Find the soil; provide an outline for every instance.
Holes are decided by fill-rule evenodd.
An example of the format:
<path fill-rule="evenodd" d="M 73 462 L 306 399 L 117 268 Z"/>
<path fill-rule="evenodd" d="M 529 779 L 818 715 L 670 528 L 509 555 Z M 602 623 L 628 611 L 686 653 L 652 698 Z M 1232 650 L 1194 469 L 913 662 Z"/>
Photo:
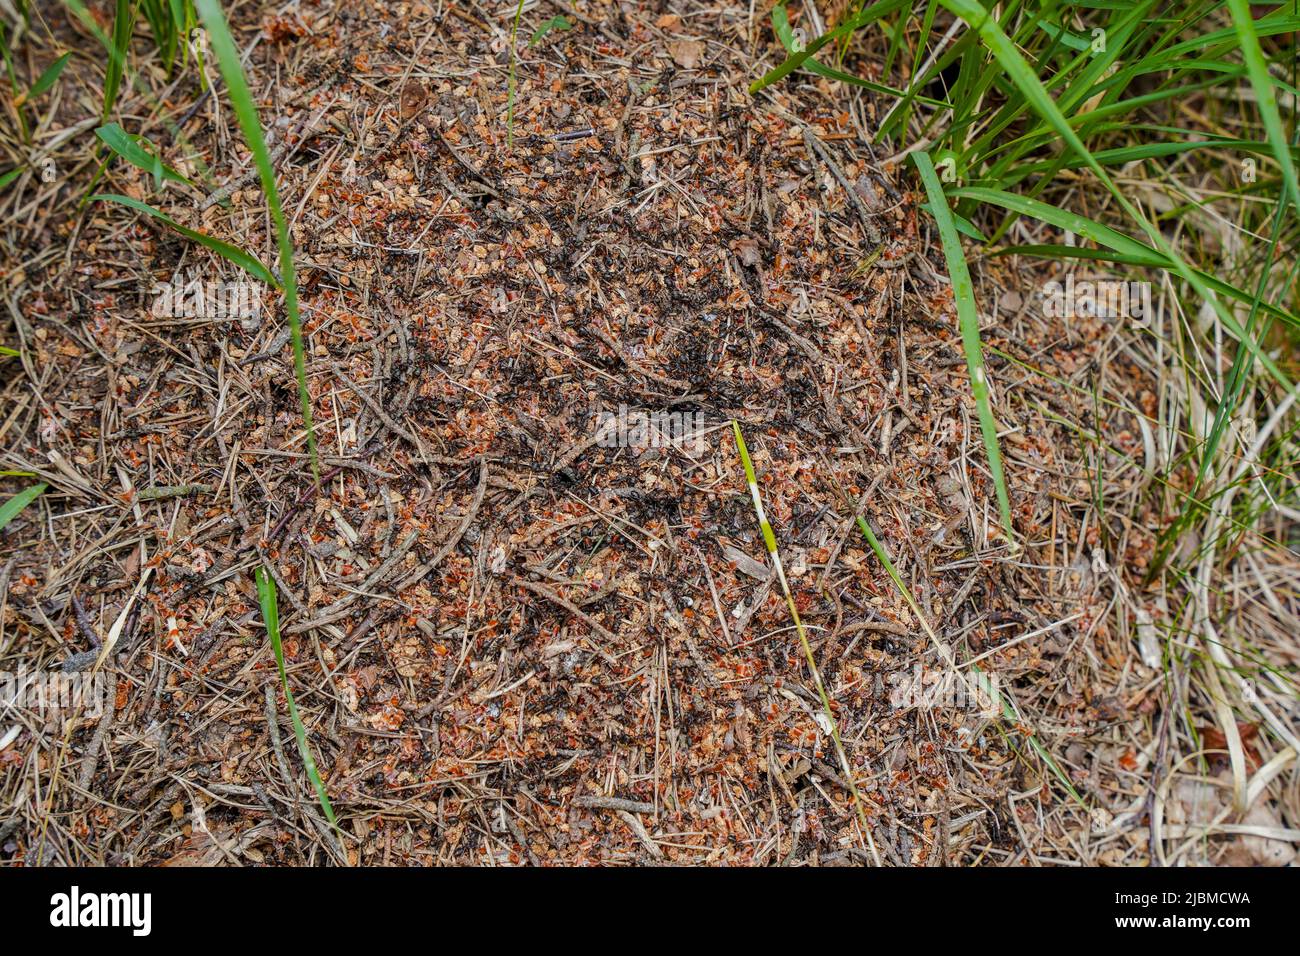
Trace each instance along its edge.
<path fill-rule="evenodd" d="M 1098 407 L 1070 383 L 1105 360 L 1112 383 L 1140 404 L 1144 383 L 1096 323 L 1045 317 L 1018 259 L 981 261 L 975 275 L 1020 548 L 1001 533 L 945 266 L 906 161 L 872 146 L 881 105 L 865 92 L 804 75 L 754 97 L 746 85 L 781 58 L 760 11 L 733 5 L 583 3 L 583 15 L 545 4 L 525 14 L 510 123 L 509 17 L 468 5 L 317 3 L 257 20 L 243 7 L 234 27 L 272 145 L 297 255 L 322 482 L 312 482 L 281 298 L 262 287 L 260 315 L 236 320 L 154 315 L 158 283 L 239 279 L 233 266 L 150 218 L 102 201 L 78 207 L 95 167 L 72 158 L 56 184 L 29 183 L 21 243 L 6 249 L 8 314 L 25 356 L 7 362 L 0 460 L 51 487 L 3 532 L 3 667 L 85 667 L 106 638 L 112 694 L 102 716 L 27 718 L 3 752 L 3 858 L 13 863 L 302 864 L 341 859 L 297 751 L 253 579 L 262 561 L 275 573 L 290 683 L 352 864 L 853 864 L 939 865 L 1018 864 L 1077 857 L 1098 822 L 1075 799 L 1117 811 L 1145 797 L 1135 777 L 1153 756 L 1131 739 L 1153 707 L 1150 676 L 1107 614 L 1116 587 L 1106 560 L 1139 570 L 1151 545 L 1140 528 L 1089 525 L 1091 461 L 1070 422 L 1105 428 L 1138 453 L 1142 434 L 1124 408 Z M 95 188 L 149 201 L 180 221 L 275 261 L 271 220 L 227 101 L 152 69 L 122 108 L 199 187 L 167 186 L 118 161 Z M 872 839 L 862 832 L 749 497 L 730 422 L 737 421 L 754 457 L 760 491 L 866 807 Z M 866 517 L 947 648 L 993 675 L 1014 713 L 991 716 L 980 700 L 953 698 L 941 657 L 852 520 Z M 700 426 L 685 441 L 597 427 L 621 409 Z M 95 114 L 90 94 L 67 93 L 54 122 L 67 127 Z M 1084 853 L 1145 854 L 1142 826 Z M 560 12 L 573 20 L 528 47 L 522 37 Z M 92 43 L 61 18 L 50 26 L 69 45 Z M 5 478 L 6 497 L 32 480 Z"/>

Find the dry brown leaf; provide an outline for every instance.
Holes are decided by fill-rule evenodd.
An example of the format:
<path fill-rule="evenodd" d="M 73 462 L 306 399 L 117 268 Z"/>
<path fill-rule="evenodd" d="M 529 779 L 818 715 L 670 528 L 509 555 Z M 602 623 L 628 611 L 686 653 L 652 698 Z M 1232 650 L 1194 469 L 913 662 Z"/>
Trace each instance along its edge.
<path fill-rule="evenodd" d="M 668 44 L 669 51 L 674 61 L 683 69 L 695 69 L 699 64 L 705 52 L 705 45 L 699 40 L 675 40 Z"/>

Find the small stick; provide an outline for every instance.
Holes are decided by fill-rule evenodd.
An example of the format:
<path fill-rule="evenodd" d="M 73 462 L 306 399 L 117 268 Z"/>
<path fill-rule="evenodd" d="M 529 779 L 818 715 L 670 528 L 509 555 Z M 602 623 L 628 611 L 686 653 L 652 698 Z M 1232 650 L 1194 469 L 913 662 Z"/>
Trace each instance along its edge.
<path fill-rule="evenodd" d="M 514 578 L 513 582 L 536 594 L 543 597 L 562 608 L 588 625 L 594 632 L 610 642 L 617 642 L 617 637 L 593 618 L 575 605 L 539 583 L 533 582 L 520 578 Z M 610 663 L 615 663 L 616 659 L 599 645 L 593 642 L 593 646 L 603 659 Z"/>
<path fill-rule="evenodd" d="M 74 593 L 71 597 L 71 603 L 77 623 L 83 635 L 95 649 L 99 648 L 102 642 L 90 621 L 87 612 L 77 597 Z"/>
<path fill-rule="evenodd" d="M 105 689 L 107 698 L 102 715 L 93 735 L 91 743 L 84 757 L 77 784 L 79 790 L 88 791 L 98 765 L 100 752 L 103 748 L 106 735 L 112 723 L 115 714 L 117 682 L 116 674 L 110 673 Z"/>
<path fill-rule="evenodd" d="M 622 810 L 616 811 L 632 830 L 655 859 L 663 859 L 662 851 L 652 838 L 639 818 L 631 813 Z"/>
<path fill-rule="evenodd" d="M 484 459 L 480 464 L 479 482 L 474 499 L 464 519 L 456 530 L 436 555 L 399 583 L 395 589 L 395 593 L 399 593 L 414 584 L 437 568 L 443 559 L 455 548 L 466 531 L 475 518 L 482 504 L 488 483 L 489 465 Z"/>
<path fill-rule="evenodd" d="M 733 419 L 732 423 L 735 441 L 742 460 L 746 479 L 767 551 L 775 570 L 799 637 L 823 710 L 829 732 L 870 851 L 877 867 L 881 864 L 860 793 L 853 779 L 852 770 L 843 746 L 837 721 L 788 583 L 779 554 L 774 533 L 764 511 L 753 464 L 743 439 L 738 422 Z"/>
<path fill-rule="evenodd" d="M 601 809 L 633 813 L 652 814 L 656 811 L 653 803 L 599 795 L 583 795 L 575 798 L 573 802 L 575 806 L 592 809 Z"/>
<path fill-rule="evenodd" d="M 157 486 L 141 490 L 137 495 L 137 501 L 155 501 L 173 497 L 186 496 L 193 494 L 208 493 L 213 492 L 213 486 L 201 483 L 164 486 Z"/>
<path fill-rule="evenodd" d="M 848 180 L 847 176 L 833 157 L 829 150 L 806 125 L 803 129 L 804 140 L 811 156 L 821 159 L 844 190 L 850 204 L 854 209 L 870 241 L 878 246 L 882 239 L 879 229 L 871 219 L 864 203 Z"/>

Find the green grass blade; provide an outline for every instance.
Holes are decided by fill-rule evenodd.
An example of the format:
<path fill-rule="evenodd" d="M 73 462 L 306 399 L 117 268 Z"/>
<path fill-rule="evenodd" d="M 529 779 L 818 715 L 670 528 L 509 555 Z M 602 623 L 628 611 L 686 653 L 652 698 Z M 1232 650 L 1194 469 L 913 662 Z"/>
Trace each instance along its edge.
<path fill-rule="evenodd" d="M 1033 244 L 1007 247 L 991 251 L 989 256 L 1030 255 L 1052 258 L 1104 261 L 1126 265 L 1167 267 L 1164 263 L 1153 263 L 1147 255 L 1133 256 L 1117 252 L 1054 244 Z M 1253 304 L 1253 294 L 1205 272 L 1197 269 L 1197 274 L 1205 284 L 1218 293 L 1246 304 Z M 1290 380 L 1267 353 L 1248 338 L 1244 338 L 1245 346 L 1283 388 L 1289 391 L 1291 387 Z M 1272 317 L 1300 329 L 1300 318 L 1268 302 L 1260 301 L 1259 308 Z M 1224 326 L 1232 336 L 1240 339 L 1244 334 L 1235 318 Z"/>
<path fill-rule="evenodd" d="M 819 696 L 838 758 L 854 802 L 859 821 L 876 863 L 880 864 L 861 796 L 857 788 L 842 742 L 837 721 L 827 692 L 815 662 L 811 647 L 787 581 L 779 554 L 774 533 L 764 511 L 755 471 L 738 423 L 732 420 L 733 432 L 763 539 L 789 609 Z"/>
<path fill-rule="evenodd" d="M 4 528 L 14 517 L 45 491 L 48 486 L 45 482 L 28 488 L 13 496 L 0 507 L 0 531 Z"/>
<path fill-rule="evenodd" d="M 19 167 L 8 171 L 0 176 L 0 190 L 4 189 L 17 179 L 25 170 L 25 167 Z"/>
<path fill-rule="evenodd" d="M 825 65 L 813 58 L 803 61 L 803 67 L 813 73 L 851 85 L 858 86 L 896 97 L 902 97 L 906 95 L 904 91 L 865 79 Z M 771 16 L 773 31 L 789 55 L 795 53 L 793 31 L 789 23 L 787 8 L 782 3 L 773 7 Z M 923 102 L 932 105 L 948 105 L 933 100 L 922 98 Z"/>
<path fill-rule="evenodd" d="M 514 16 L 510 38 L 510 52 L 508 79 L 507 119 L 507 147 L 513 146 L 513 121 L 517 90 L 517 37 L 523 10 L 526 0 L 519 0 Z"/>
<path fill-rule="evenodd" d="M 1028 248 L 1038 252 L 1053 250 L 1060 256 L 1079 258 L 1104 258 L 1110 261 L 1176 271 L 1169 257 L 1108 227 L 1087 218 L 1033 199 L 1008 192 L 977 187 L 965 187 L 953 190 L 953 197 L 972 198 L 1027 215 L 1089 239 L 1114 251 L 1115 256 L 1099 256 L 1094 251 L 1080 248 L 1047 245 Z M 1285 388 L 1291 388 L 1289 379 L 1268 354 L 1248 335 L 1234 315 L 1215 300 L 1212 304 L 1223 313 L 1221 317 L 1224 328 L 1247 348 L 1267 371 Z M 1251 294 L 1200 270 L 1191 270 L 1203 288 L 1251 304 L 1255 299 Z M 1260 305 L 1269 313 L 1288 321 L 1294 321 L 1294 317 L 1270 305 Z"/>
<path fill-rule="evenodd" d="M 1169 259 L 1171 269 L 1183 277 L 1210 306 L 1223 324 L 1230 327 L 1236 324 L 1231 313 L 1208 286 L 1177 252 L 1169 241 L 1133 204 L 1087 148 L 1011 40 L 1004 33 L 996 20 L 976 0 L 939 0 L 944 6 L 970 24 L 997 59 L 1016 87 L 1034 109 L 1057 133 L 1067 146 L 1080 156 L 1121 208 L 1145 233 L 1153 246 Z"/>
<path fill-rule="evenodd" d="M 972 199 L 1021 213 L 1091 240 L 1101 245 L 1127 255 L 1144 257 L 1150 265 L 1160 267 L 1168 265 L 1168 259 L 1150 247 L 1094 220 L 1031 198 L 1002 190 L 971 186 L 952 189 L 953 198 Z"/>
<path fill-rule="evenodd" d="M 573 25 L 571 21 L 563 15 L 556 15 L 541 24 L 534 32 L 529 41 L 529 47 L 536 47 L 551 31 L 563 31 L 571 29 Z"/>
<path fill-rule="evenodd" d="M 1012 548 L 1016 549 L 1016 540 L 1012 524 L 1009 497 L 998 440 L 996 424 L 989 399 L 988 378 L 984 361 L 973 285 L 952 214 L 929 155 L 922 150 L 912 155 L 928 194 L 930 211 L 937 223 L 951 281 L 972 390 L 1007 541 Z"/>
<path fill-rule="evenodd" d="M 1256 94 L 1256 104 L 1274 154 L 1282 169 L 1286 189 L 1296 210 L 1300 214 L 1300 185 L 1288 141 L 1278 110 L 1273 80 L 1268 71 L 1260 46 L 1248 0 L 1228 0 L 1241 50 L 1252 86 Z M 1293 46 L 1293 56 L 1297 55 Z"/>
<path fill-rule="evenodd" d="M 223 13 L 217 0 L 197 0 L 197 10 L 208 32 L 210 43 L 227 88 L 228 95 L 258 170 L 263 191 L 275 225 L 282 283 L 274 283 L 283 289 L 293 348 L 295 369 L 313 479 L 319 484 L 320 476 L 310 394 L 307 383 L 293 248 L 287 221 L 280 200 L 272 164 L 262 131 L 257 110 L 245 79 L 238 51 Z"/>
<path fill-rule="evenodd" d="M 6 75 L 9 81 L 10 93 L 15 96 L 20 92 L 12 56 L 12 52 L 8 36 L 7 25 L 4 21 L 0 19 L 0 58 L 4 61 Z"/>
<path fill-rule="evenodd" d="M 109 61 L 106 72 L 101 122 L 107 122 L 111 115 L 119 93 L 124 74 L 129 43 L 134 24 L 134 7 L 129 0 L 117 0 Z"/>
<path fill-rule="evenodd" d="M 94 134 L 117 155 L 131 164 L 153 175 L 157 181 L 166 180 L 187 184 L 191 184 L 187 178 L 168 165 L 162 162 L 157 147 L 145 137 L 127 133 L 118 123 L 110 123 L 96 129 Z"/>
<path fill-rule="evenodd" d="M 272 273 L 257 259 L 240 248 L 183 226 L 159 210 L 141 201 L 125 196 L 114 194 L 96 194 L 89 199 L 117 203 L 144 213 L 166 224 L 187 238 L 200 244 L 238 266 L 261 281 L 278 288 L 279 284 Z"/>
<path fill-rule="evenodd" d="M 14 102 L 15 107 L 20 106 L 24 102 L 36 98 L 51 88 L 68 63 L 72 53 L 68 52 L 59 57 L 51 66 L 47 68 L 29 89 L 24 97 L 20 97 Z"/>
<path fill-rule="evenodd" d="M 1256 348 L 1238 350 L 1234 358 L 1222 397 L 1216 410 L 1213 424 L 1204 444 L 1199 451 L 1200 462 L 1189 494 L 1195 498 L 1210 473 L 1230 419 L 1237 407 L 1246 386 Z M 1261 307 L 1267 281 L 1276 257 L 1286 206 L 1278 203 L 1274 216 L 1272 231 L 1264 265 L 1259 274 L 1256 293 L 1246 324 L 1243 339 L 1252 346 L 1265 337 L 1269 320 L 1258 336 L 1254 334 Z M 1169 528 L 1162 533 L 1154 566 L 1158 567 L 1164 564 L 1169 551 L 1181 537 L 1184 531 L 1205 509 L 1184 509 Z M 1293 267 L 1291 279 L 1296 274 Z"/>
<path fill-rule="evenodd" d="M 1147 3 L 1136 6 L 1117 22 L 1107 24 L 1105 31 L 1107 40 L 1105 53 L 1092 57 L 1086 48 L 1074 60 L 1071 65 L 1057 74 L 1052 84 L 1063 85 L 1059 110 L 1074 121 L 1080 118 L 1074 115 L 1078 104 L 1096 91 L 1095 87 L 1105 79 L 1107 72 L 1128 46 L 1129 39 L 1153 4 Z M 1000 119 L 970 148 L 978 154 L 985 154 L 998 134 L 1019 117 L 1028 105 L 1028 98 L 1018 100 L 1011 98 L 1000 114 Z M 1029 148 L 1012 151 L 1007 163 L 1019 164 L 1020 156 Z M 1032 141 L 1034 134 L 1045 132 L 1043 122 L 1024 138 Z M 1073 68 L 1081 64 L 1086 64 L 1080 73 L 1071 80 Z M 1058 157 L 1057 162 L 1065 162 L 1064 157 Z"/>
<path fill-rule="evenodd" d="M 151 27 L 166 75 L 171 76 L 180 38 L 186 34 L 186 3 L 181 0 L 140 0 L 140 5 Z"/>
<path fill-rule="evenodd" d="M 183 147 L 205 183 L 215 190 L 217 185 L 213 180 L 200 150 L 193 148 L 183 130 L 177 127 L 170 115 L 170 108 L 153 97 L 152 85 L 136 75 L 133 80 L 137 93 L 151 107 L 151 114 L 158 118 L 174 140 Z M 101 29 L 95 17 L 91 15 L 81 0 L 64 0 L 65 4 L 89 34 L 95 37 L 105 49 L 111 61 L 124 62 L 123 56 L 115 49 L 113 39 Z M 194 18 L 191 0 L 172 0 L 173 15 L 183 36 L 188 36 L 197 23 Z M 97 145 L 95 156 L 99 168 L 86 189 L 80 205 L 88 203 L 107 167 L 107 161 L 100 161 L 100 150 Z M 207 79 L 201 56 L 198 60 L 200 86 L 207 90 Z M 107 123 L 107 115 L 100 122 Z M 189 48 L 182 46 L 182 52 Z"/>
<path fill-rule="evenodd" d="M 1210 57 L 1220 56 L 1239 46 L 1239 34 L 1234 25 L 1187 39 L 1156 53 L 1149 54 L 1135 65 L 1140 68 L 1151 66 L 1153 62 L 1183 60 L 1187 53 L 1207 47 L 1212 47 L 1205 54 Z M 1300 29 L 1300 17 L 1292 16 L 1279 5 L 1269 14 L 1253 24 L 1256 37 L 1292 33 Z"/>
<path fill-rule="evenodd" d="M 851 35 L 854 31 L 880 17 L 891 13 L 908 4 L 911 0 L 880 0 L 809 43 L 805 50 L 791 53 L 786 60 L 750 85 L 749 92 L 754 94 L 775 83 L 802 66 L 826 45 Z"/>
<path fill-rule="evenodd" d="M 1196 141 L 1147 143 L 1098 151 L 1093 154 L 1097 161 L 1106 166 L 1121 166 L 1137 160 L 1166 157 L 1193 151 L 1213 148 L 1272 155 L 1271 147 L 1268 143 L 1220 137 L 1208 137 L 1203 140 Z M 1013 182 L 1040 174 L 1054 167 L 1057 161 L 1040 161 L 1017 167 L 1014 175 L 1005 178 L 1004 182 Z M 1065 163 L 1061 169 L 1076 169 L 1087 164 L 1076 158 Z M 1137 129 L 1133 124 L 1119 124 L 1117 128 Z"/>
<path fill-rule="evenodd" d="M 313 785 L 323 812 L 333 828 L 338 832 L 338 824 L 325 787 L 321 779 L 301 720 L 288 681 L 278 620 L 277 593 L 273 579 L 264 566 L 258 566 L 255 573 L 259 600 L 265 626 L 270 639 L 298 748 L 308 776 Z"/>

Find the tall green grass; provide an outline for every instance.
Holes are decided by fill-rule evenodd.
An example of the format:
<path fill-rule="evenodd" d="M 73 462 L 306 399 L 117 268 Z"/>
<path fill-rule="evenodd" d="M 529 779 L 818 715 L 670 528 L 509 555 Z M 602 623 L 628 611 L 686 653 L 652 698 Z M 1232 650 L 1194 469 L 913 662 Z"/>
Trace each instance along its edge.
<path fill-rule="evenodd" d="M 952 276 L 971 379 L 1004 524 L 1008 517 L 997 447 L 980 393 L 986 389 L 973 331 L 976 302 L 966 293 L 965 258 L 954 245 L 956 230 L 977 237 L 976 255 L 1024 254 L 1040 258 L 1106 264 L 1118 272 L 1168 277 L 1188 314 L 1207 304 L 1222 334 L 1236 344 L 1231 386 L 1215 405 L 1213 425 L 1192 453 L 1197 492 L 1212 474 L 1221 439 L 1248 386 L 1263 375 L 1285 390 L 1293 387 L 1287 364 L 1272 357 L 1263 335 L 1280 324 L 1293 343 L 1300 328 L 1294 281 L 1278 274 L 1273 264 L 1296 260 L 1300 227 L 1294 121 L 1289 136 L 1277 102 L 1278 90 L 1294 97 L 1295 41 L 1300 19 L 1294 4 L 1249 4 L 1245 0 L 1119 3 L 1030 0 L 987 6 L 973 0 L 883 0 L 865 7 L 800 50 L 794 47 L 786 4 L 773 10 L 773 28 L 789 53 L 783 62 L 751 85 L 755 93 L 804 70 L 870 89 L 888 103 L 876 138 L 901 150 L 925 145 L 915 156 Z M 1167 184 L 1181 171 L 1193 179 L 1209 167 L 1223 174 L 1211 190 L 1235 202 L 1236 229 L 1256 247 L 1232 263 L 1205 254 L 1206 237 L 1168 238 L 1187 207 L 1153 217 L 1131 184 L 1134 177 Z M 893 72 L 869 81 L 818 59 L 856 34 Z M 1035 220 L 1058 238 L 1024 245 L 1001 244 L 1019 218 Z M 1172 125 L 1188 100 L 1219 117 L 1224 129 Z M 1162 561 L 1178 538 L 1204 512 L 1194 508 L 1181 512 L 1162 540 Z M 1235 180 L 1225 172 L 1225 157 L 1231 165 L 1248 159 L 1260 165 L 1257 182 Z M 939 184 L 928 156 L 949 157 L 952 175 Z M 1105 216 L 1083 214 L 1081 207 L 1108 206 Z M 1090 184 L 1092 192 L 1086 205 L 1077 199 Z M 1249 238 L 1257 233 L 1272 235 L 1266 243 Z M 1260 38 L 1275 38 L 1266 54 Z M 939 41 L 955 26 L 946 46 Z"/>
<path fill-rule="evenodd" d="M 197 13 L 193 0 L 139 0 L 139 10 L 149 25 L 158 53 L 166 74 L 170 76 L 189 59 L 191 47 L 189 40 L 198 24 Z M 201 51 L 195 51 L 195 57 L 201 57 Z"/>
<path fill-rule="evenodd" d="M 226 85 L 228 96 L 258 171 L 263 192 L 274 223 L 279 254 L 280 280 L 278 284 L 283 291 L 286 313 L 290 327 L 295 371 L 311 469 L 315 481 L 319 484 L 320 475 L 310 396 L 306 378 L 305 355 L 301 324 L 293 245 L 258 113 L 245 78 L 239 54 L 218 0 L 196 0 L 196 9 L 208 33 L 213 52 Z"/>
<path fill-rule="evenodd" d="M 112 119 L 122 87 L 129 75 L 131 44 L 140 16 L 148 23 L 158 55 L 168 76 L 193 56 L 202 77 L 201 45 L 192 42 L 200 25 L 205 30 L 243 136 L 253 158 L 275 230 L 279 262 L 279 275 L 248 251 L 184 226 L 161 210 L 141 200 L 111 193 L 88 192 L 86 199 L 113 202 L 150 216 L 192 241 L 198 243 L 282 293 L 291 335 L 295 374 L 311 472 L 316 483 L 320 478 L 317 444 L 307 378 L 293 246 L 258 112 L 245 78 L 239 53 L 218 0 L 116 0 L 111 33 L 105 33 L 81 0 L 63 0 L 71 12 L 101 42 L 107 54 L 101 112 L 102 125 L 96 129 L 95 157 L 106 146 L 110 154 L 101 161 L 94 183 L 103 176 L 114 156 L 151 173 L 159 190 L 166 181 L 194 185 L 178 171 L 162 162 L 160 151 L 145 137 L 129 132 Z M 0 176 L 0 188 L 19 176 L 21 168 Z"/>
<path fill-rule="evenodd" d="M 1203 555 L 1223 554 L 1247 535 L 1272 545 L 1258 524 L 1278 503 L 1300 511 L 1296 440 L 1300 425 L 1294 406 L 1272 429 L 1253 469 L 1237 467 L 1248 441 L 1231 439 L 1287 400 L 1300 367 L 1300 190 L 1295 110 L 1300 4 L 1241 0 L 1010 0 L 881 0 L 851 8 L 842 21 L 800 49 L 793 40 L 794 3 L 775 7 L 771 24 L 786 53 L 784 61 L 750 84 L 754 94 L 813 75 L 868 89 L 877 109 L 876 141 L 889 151 L 912 155 L 948 268 L 990 473 L 1009 538 L 1016 474 L 1004 475 L 978 324 L 979 307 L 966 262 L 1009 254 L 1150 281 L 1171 308 L 1146 331 L 1169 366 L 1149 369 L 1154 379 L 1181 385 L 1180 401 L 1166 405 L 1155 425 L 1174 447 L 1136 504 L 1161 516 L 1158 545 L 1147 582 L 1203 590 L 1190 571 Z M 880 70 L 865 78 L 852 69 L 855 55 Z M 860 520 L 875 553 L 889 567 L 883 546 Z M 1096 433 L 1098 458 L 1113 449 Z M 1098 470 L 1096 508 L 1106 508 Z"/>
<path fill-rule="evenodd" d="M 955 222 L 929 155 L 922 150 L 913 156 L 928 195 L 930 209 L 936 220 L 951 280 L 972 390 L 1007 541 L 1014 549 L 1015 537 L 996 424 L 989 396 L 988 378 L 980 336 L 978 311 L 973 286 Z"/>

